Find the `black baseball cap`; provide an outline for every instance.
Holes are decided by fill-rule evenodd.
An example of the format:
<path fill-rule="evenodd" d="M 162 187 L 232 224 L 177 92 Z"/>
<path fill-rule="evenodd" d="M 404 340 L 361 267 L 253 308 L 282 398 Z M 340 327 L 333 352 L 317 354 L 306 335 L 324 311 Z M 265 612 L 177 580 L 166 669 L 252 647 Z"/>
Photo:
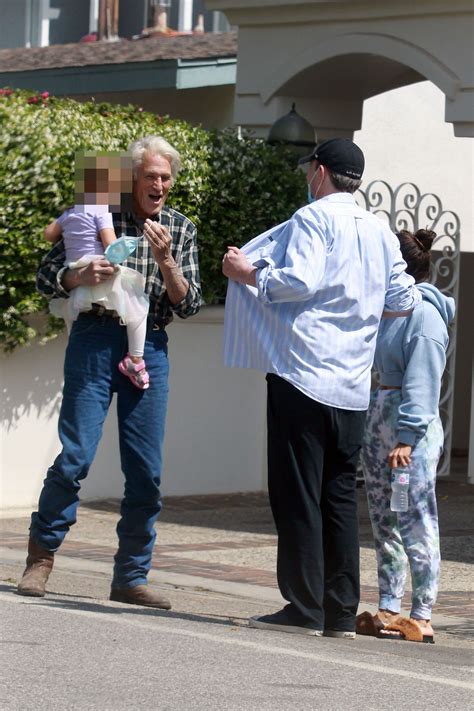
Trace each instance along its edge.
<path fill-rule="evenodd" d="M 313 149 L 312 153 L 302 158 L 298 162 L 299 165 L 307 163 L 315 160 L 322 165 L 339 174 L 354 179 L 361 179 L 365 165 L 365 159 L 362 151 L 352 140 L 345 138 L 334 138 L 326 141 L 318 145 Z"/>

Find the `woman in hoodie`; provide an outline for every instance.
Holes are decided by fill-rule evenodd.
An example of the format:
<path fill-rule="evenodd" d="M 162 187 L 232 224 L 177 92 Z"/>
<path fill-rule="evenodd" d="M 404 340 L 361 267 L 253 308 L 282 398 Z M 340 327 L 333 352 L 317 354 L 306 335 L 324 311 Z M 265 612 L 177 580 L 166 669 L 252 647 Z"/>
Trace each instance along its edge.
<path fill-rule="evenodd" d="M 434 642 L 431 611 L 437 595 L 440 562 L 437 508 L 435 492 L 436 472 L 443 445 L 443 431 L 438 410 L 442 375 L 445 367 L 448 342 L 448 325 L 454 315 L 454 299 L 445 296 L 435 287 L 427 282 L 430 275 L 430 249 L 436 233 L 420 229 L 414 234 L 403 229 L 398 235 L 403 256 L 407 264 L 407 272 L 414 277 L 423 298 L 409 318 L 386 318 L 382 320 L 378 334 L 374 364 L 379 376 L 379 386 L 373 395 L 368 412 L 366 432 L 362 452 L 362 462 L 365 478 L 369 510 L 376 546 L 379 590 L 379 611 L 373 616 L 366 612 L 357 617 L 358 633 L 416 641 Z M 395 513 L 390 510 L 391 485 L 391 468 L 409 467 L 409 504 L 407 512 Z M 409 619 L 399 615 L 405 586 L 407 562 L 410 568 L 412 584 L 412 605 Z"/>

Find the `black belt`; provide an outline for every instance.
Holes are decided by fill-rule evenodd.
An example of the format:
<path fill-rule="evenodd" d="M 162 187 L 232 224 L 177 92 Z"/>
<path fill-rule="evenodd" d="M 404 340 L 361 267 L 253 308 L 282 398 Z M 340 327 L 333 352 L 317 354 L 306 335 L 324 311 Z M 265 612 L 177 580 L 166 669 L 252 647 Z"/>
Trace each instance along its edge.
<path fill-rule="evenodd" d="M 120 322 L 121 318 L 115 310 L 108 309 L 98 304 L 92 304 L 91 309 L 85 312 L 80 312 L 79 317 L 84 318 L 104 318 L 116 320 Z M 164 330 L 168 322 L 162 319 L 158 319 L 149 313 L 147 319 L 149 327 L 151 327 L 155 330 Z"/>

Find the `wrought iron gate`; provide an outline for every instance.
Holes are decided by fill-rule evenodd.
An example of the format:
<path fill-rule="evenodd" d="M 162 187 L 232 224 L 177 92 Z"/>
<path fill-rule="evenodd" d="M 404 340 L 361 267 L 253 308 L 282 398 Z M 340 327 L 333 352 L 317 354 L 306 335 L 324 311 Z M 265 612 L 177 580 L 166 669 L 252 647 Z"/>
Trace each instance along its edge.
<path fill-rule="evenodd" d="M 358 202 L 362 207 L 386 220 L 395 232 L 404 229 L 412 231 L 421 228 L 433 230 L 438 234 L 433 244 L 432 262 L 433 266 L 431 280 L 444 294 L 454 297 L 457 303 L 459 280 L 460 254 L 460 219 L 453 211 L 444 210 L 440 198 L 432 193 L 422 194 L 414 183 L 403 183 L 394 189 L 385 181 L 377 180 L 372 182 L 364 189 L 359 190 L 355 196 Z M 444 453 L 438 469 L 438 476 L 449 475 L 452 429 L 455 366 L 456 318 L 449 328 L 450 342 L 448 350 L 446 368 L 443 378 L 440 403 L 440 410 L 444 431 Z"/>

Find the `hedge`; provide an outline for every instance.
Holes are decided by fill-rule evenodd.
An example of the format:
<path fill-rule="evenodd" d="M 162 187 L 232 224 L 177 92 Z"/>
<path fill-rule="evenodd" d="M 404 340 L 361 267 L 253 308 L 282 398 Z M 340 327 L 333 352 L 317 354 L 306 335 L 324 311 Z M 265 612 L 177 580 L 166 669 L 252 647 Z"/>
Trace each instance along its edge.
<path fill-rule="evenodd" d="M 143 135 L 160 134 L 181 152 L 183 167 L 166 203 L 184 213 L 197 224 L 204 303 L 222 303 L 225 296 L 225 280 L 221 273 L 221 259 L 227 243 L 241 245 L 260 232 L 288 218 L 304 201 L 305 187 L 302 173 L 293 169 L 288 153 L 249 136 L 238 137 L 234 130 L 208 132 L 185 122 L 149 113 L 134 105 L 126 106 L 92 102 L 82 102 L 3 88 L 0 92 L 0 229 L 1 249 L 0 272 L 0 342 L 7 352 L 38 337 L 46 338 L 62 329 L 62 322 L 49 318 L 46 332 L 38 333 L 29 320 L 29 315 L 45 311 L 47 302 L 35 290 L 35 274 L 41 259 L 49 247 L 42 235 L 44 227 L 73 201 L 73 161 L 76 150 L 125 150 L 131 141 Z"/>

